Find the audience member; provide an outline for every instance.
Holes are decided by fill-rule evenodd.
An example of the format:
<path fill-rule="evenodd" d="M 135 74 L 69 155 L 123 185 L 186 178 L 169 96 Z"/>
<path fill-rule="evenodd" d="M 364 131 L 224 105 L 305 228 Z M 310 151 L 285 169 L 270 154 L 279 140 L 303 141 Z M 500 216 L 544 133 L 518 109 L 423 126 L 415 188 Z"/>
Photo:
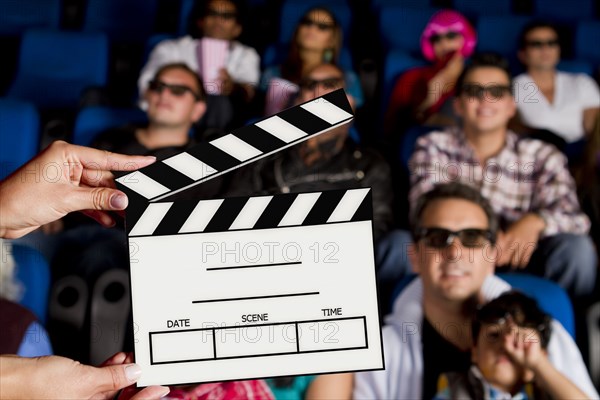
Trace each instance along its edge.
<path fill-rule="evenodd" d="M 367 149 L 363 149 L 347 138 L 351 124 L 346 124 L 308 140 L 284 153 L 277 154 L 276 157 L 259 162 L 249 168 L 242 170 L 232 186 L 231 194 L 245 194 L 261 192 L 274 193 L 282 193 L 365 187 L 373 187 L 374 226 L 375 236 L 379 238 L 390 229 L 392 221 L 390 172 L 389 167 L 377 153 Z M 331 64 L 320 64 L 308 72 L 304 79 L 300 81 L 300 92 L 297 100 L 298 104 L 309 101 L 337 89 L 345 87 L 344 74 L 340 68 Z M 354 104 L 354 98 L 349 98 L 350 103 Z"/>
<path fill-rule="evenodd" d="M 456 81 L 463 69 L 465 59 L 473 53 L 476 45 L 476 34 L 474 29 L 466 18 L 456 11 L 450 10 L 442 10 L 433 15 L 427 24 L 421 36 L 421 49 L 425 58 L 434 64 L 426 66 L 414 68 L 402 74 L 395 84 L 389 102 L 385 117 L 384 130 L 388 136 L 400 136 L 408 128 L 417 124 L 440 125 L 455 125 L 455 119 L 450 100 L 454 95 Z"/>
<path fill-rule="evenodd" d="M 551 23 L 541 22 L 533 22 L 525 27 L 520 36 L 518 57 L 526 68 L 526 72 L 516 77 L 514 82 L 517 98 L 518 115 L 520 122 L 533 131 L 538 130 L 536 137 L 550 142 L 562 148 L 568 143 L 572 143 L 589 137 L 593 129 L 595 120 L 600 111 L 600 91 L 595 81 L 585 74 L 577 74 L 558 71 L 557 66 L 560 60 L 560 42 L 557 29 Z"/>
<path fill-rule="evenodd" d="M 150 155 L 163 159 L 178 153 L 196 142 L 190 134 L 193 124 L 201 118 L 206 110 L 205 93 L 199 76 L 185 64 L 167 64 L 158 69 L 144 92 L 144 98 L 148 105 L 147 109 L 148 123 L 144 125 L 127 125 L 110 129 L 98 135 L 92 142 L 92 147 L 112 152 L 130 155 Z M 69 272 L 68 265 L 81 264 L 80 260 L 81 252 L 75 250 L 68 244 L 81 243 L 83 252 L 91 252 L 96 247 L 103 249 L 114 244 L 121 247 L 122 232 L 110 229 L 106 231 L 95 225 L 80 226 L 81 219 L 71 218 L 66 224 L 67 231 L 60 236 L 60 242 L 52 264 L 58 264 L 62 274 Z M 108 261 L 105 257 L 121 259 L 122 254 L 100 250 L 94 256 L 87 259 L 85 264 L 78 267 L 79 272 L 83 272 L 80 268 L 90 268 L 90 260 L 96 260 L 91 264 L 119 265 L 114 261 Z M 207 191 L 207 195 L 214 195 L 209 189 L 213 187 L 209 184 L 203 185 L 202 190 Z M 122 253 L 127 255 L 126 248 Z"/>
<path fill-rule="evenodd" d="M 204 114 L 207 108 L 205 101 L 206 97 L 202 82 L 198 74 L 187 65 L 182 63 L 163 64 L 154 74 L 151 80 L 148 80 L 143 92 L 143 96 L 147 106 L 148 125 L 144 126 L 129 125 L 104 132 L 94 139 L 92 146 L 97 148 L 125 154 L 154 155 L 160 158 L 177 153 L 194 142 L 190 134 L 192 127 Z"/>
<path fill-rule="evenodd" d="M 499 227 L 491 205 L 476 189 L 459 183 L 441 184 L 419 198 L 411 212 L 411 226 L 415 241 L 408 251 L 414 270 L 419 276 L 409 284 L 395 301 L 392 314 L 387 317 L 382 333 L 385 362 L 385 370 L 362 372 L 355 374 L 354 397 L 358 399 L 400 399 L 433 398 L 440 374 L 452 371 L 466 372 L 470 367 L 472 342 L 471 321 L 478 305 L 489 301 L 510 289 L 508 284 L 494 275 L 495 242 Z M 559 322 L 552 320 L 553 334 L 548 345 L 549 358 L 555 367 L 589 396 L 594 398 L 598 397 L 576 344 Z"/>
<path fill-rule="evenodd" d="M 501 219 L 496 265 L 523 269 L 557 282 L 575 298 L 585 297 L 593 292 L 597 267 L 597 256 L 591 240 L 587 234 L 590 226 L 589 218 L 580 210 L 573 179 L 568 170 L 565 156 L 553 146 L 538 140 L 521 138 L 507 128 L 508 120 L 516 113 L 516 105 L 511 91 L 512 85 L 505 61 L 495 55 L 487 54 L 480 57 L 462 73 L 457 82 L 457 96 L 454 102 L 455 111 L 463 118 L 463 127 L 433 132 L 418 139 L 411 162 L 411 181 L 410 200 L 413 209 L 419 197 L 439 183 L 457 181 L 476 187 L 488 199 Z"/>
<path fill-rule="evenodd" d="M 472 322 L 472 333 L 473 347 L 471 352 L 473 364 L 468 372 L 443 374 L 438 385 L 444 387 L 434 398 L 439 400 L 450 399 L 488 399 L 543 398 L 547 395 L 554 399 L 586 399 L 585 394 L 566 377 L 552 365 L 547 354 L 547 348 L 551 335 L 551 317 L 543 312 L 538 306 L 535 300 L 519 292 L 512 291 L 503 294 L 486 304 L 476 312 Z"/>
<path fill-rule="evenodd" d="M 127 195 L 115 189 L 110 170 L 116 171 L 136 169 L 154 163 L 155 157 L 125 156 L 72 145 L 57 141 L 28 163 L 0 182 L 0 238 L 18 238 L 71 212 L 83 210 L 88 215 L 104 225 L 110 226 L 115 223 L 108 211 L 123 211 L 128 205 Z M 141 370 L 126 354 L 120 353 L 111 358 L 100 368 L 83 365 L 75 361 L 56 356 L 29 358 L 7 355 L 0 356 L 0 378 L 2 382 L 1 399 L 64 398 L 92 399 L 113 399 L 120 389 L 134 384 L 141 377 Z M 134 395 L 132 387 L 122 393 L 121 399 L 158 399 L 168 394 L 168 388 L 151 386 Z M 54 179 L 42 179 L 41 173 L 47 165 L 59 166 L 68 170 L 59 172 Z"/>
<path fill-rule="evenodd" d="M 148 105 L 147 111 L 148 123 L 144 126 L 129 125 L 109 130 L 100 134 L 92 143 L 92 147 L 119 153 L 131 155 L 154 155 L 160 160 L 176 154 L 194 145 L 198 142 L 192 135 L 193 127 L 210 109 L 211 105 L 207 105 L 206 100 L 207 96 L 202 84 L 201 77 L 186 64 L 180 63 L 164 64 L 157 70 L 144 92 L 144 98 Z M 226 178 L 217 178 L 196 187 L 186 193 L 203 198 L 209 198 L 217 196 L 221 193 Z"/>
<path fill-rule="evenodd" d="M 229 195 L 247 195 L 251 193 L 284 193 L 367 187 L 372 187 L 374 227 L 375 240 L 381 242 L 387 240 L 386 233 L 390 230 L 392 222 L 390 169 L 381 156 L 370 150 L 362 148 L 347 137 L 351 126 L 347 124 L 310 139 L 282 154 L 242 170 L 234 179 Z M 268 381 L 275 394 L 287 398 L 293 398 L 305 392 L 307 399 L 340 398 L 335 386 L 349 387 L 347 374 L 312 377 L 303 377 L 299 380 L 292 378 L 279 378 Z M 343 70 L 331 64 L 321 64 L 310 70 L 301 81 L 297 103 L 303 103 L 345 86 Z M 349 397 L 352 390 L 348 389 L 343 395 Z M 353 105 L 353 98 L 348 99 Z"/>
<path fill-rule="evenodd" d="M 287 58 L 282 65 L 270 66 L 264 72 L 261 78 L 260 89 L 267 94 L 269 84 L 273 78 L 282 78 L 294 84 L 299 85 L 303 77 L 316 67 L 324 63 L 331 64 L 337 63 L 342 47 L 342 29 L 332 12 L 322 6 L 310 10 L 303 16 L 294 31 Z M 353 99 L 356 107 L 360 107 L 363 102 L 363 97 L 359 79 L 354 71 L 344 71 L 344 76 L 348 92 Z"/>
<path fill-rule="evenodd" d="M 205 128 L 203 134 L 208 135 L 207 129 L 215 129 L 218 133 L 224 130 L 240 126 L 247 116 L 247 104 L 254 98 L 255 88 L 259 81 L 260 75 L 260 58 L 254 49 L 242 44 L 236 40 L 242 32 L 241 11 L 240 3 L 236 0 L 197 0 L 192 17 L 197 16 L 196 23 L 204 38 L 224 40 L 229 42 L 225 68 L 220 68 L 216 84 L 209 84 L 210 88 L 218 87 L 217 91 L 210 90 L 207 99 L 209 111 L 201 122 L 201 127 Z M 151 53 L 148 61 L 141 71 L 138 83 L 139 92 L 144 93 L 148 83 L 160 67 L 166 64 L 181 62 L 186 64 L 193 70 L 202 74 L 201 68 L 202 62 L 198 59 L 201 40 L 188 35 L 177 39 L 166 40 L 158 44 Z"/>
<path fill-rule="evenodd" d="M 148 123 L 143 126 L 128 125 L 103 132 L 92 143 L 93 147 L 112 152 L 131 155 L 152 155 L 161 160 L 174 155 L 195 144 L 195 140 L 189 136 L 194 123 L 200 119 L 206 110 L 205 93 L 199 76 L 185 64 L 166 64 L 157 71 L 144 93 L 144 97 L 148 105 L 147 111 Z M 94 287 L 100 275 L 112 269 L 128 270 L 129 265 L 127 241 L 123 229 L 107 229 L 72 217 L 65 220 L 65 231 L 59 234 L 52 261 L 53 283 L 71 274 L 81 278 L 88 284 L 89 293 L 94 293 Z M 105 353 L 111 354 L 114 350 L 98 348 L 105 342 L 97 341 L 75 329 L 69 329 L 52 319 L 49 327 L 56 353 L 86 362 L 94 347 L 101 360 Z M 130 332 L 130 309 L 123 307 L 103 322 L 94 320 L 92 315 L 81 315 L 89 324 L 97 329 L 114 329 L 118 327 L 121 332 Z M 223 179 L 218 178 L 190 190 L 186 195 L 198 198 L 212 198 L 220 193 Z M 116 335 L 111 346 L 119 346 L 117 340 L 121 341 L 123 350 L 132 350 L 128 335 Z M 99 299 L 90 298 L 92 304 Z M 85 321 L 80 321 L 79 325 L 83 326 Z M 110 323 L 111 328 L 103 325 Z"/>

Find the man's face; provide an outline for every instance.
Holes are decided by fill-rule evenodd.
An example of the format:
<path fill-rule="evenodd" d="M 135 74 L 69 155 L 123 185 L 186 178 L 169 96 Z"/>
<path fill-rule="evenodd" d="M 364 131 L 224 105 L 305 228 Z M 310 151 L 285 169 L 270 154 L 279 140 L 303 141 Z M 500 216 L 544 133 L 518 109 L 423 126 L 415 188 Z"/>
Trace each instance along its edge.
<path fill-rule="evenodd" d="M 483 238 L 477 241 L 477 247 L 466 247 L 472 244 L 462 242 L 458 237 L 454 237 L 448 246 L 435 246 L 433 241 L 426 237 L 415 243 L 413 251 L 409 251 L 414 271 L 420 275 L 423 283 L 425 299 L 431 299 L 438 302 L 463 302 L 477 296 L 486 277 L 494 272 L 495 250 L 488 240 Z M 432 202 L 424 209 L 421 217 L 420 226 L 434 232 L 434 227 L 456 232 L 467 229 L 474 229 L 487 230 L 489 226 L 486 215 L 482 208 L 473 202 L 461 199 L 440 199 Z"/>
<path fill-rule="evenodd" d="M 510 119 L 515 115 L 516 105 L 510 90 L 510 81 L 505 71 L 495 67 L 480 67 L 472 70 L 465 78 L 463 85 L 462 92 L 454 101 L 455 112 L 462 117 L 465 130 L 472 132 L 481 133 L 493 132 L 505 130 Z"/>
<path fill-rule="evenodd" d="M 533 379 L 533 374 L 531 371 L 520 366 L 511 360 L 505 349 L 505 340 L 520 340 L 524 341 L 541 340 L 538 332 L 531 328 L 515 327 L 509 330 L 504 324 L 483 324 L 478 337 L 476 346 L 472 349 L 472 362 L 476 364 L 487 381 L 494 386 L 506 392 L 512 393 L 520 387 L 523 383 Z"/>
<path fill-rule="evenodd" d="M 344 77 L 341 71 L 331 65 L 325 64 L 316 68 L 301 82 L 300 86 L 299 103 L 303 103 L 336 90 L 344 87 Z M 304 160 L 306 165 L 310 166 L 315 162 L 323 158 L 328 158 L 332 155 L 336 154 L 342 147 L 347 137 L 349 127 L 345 125 L 309 139 L 300 146 L 299 150 Z"/>
<path fill-rule="evenodd" d="M 323 64 L 312 71 L 306 78 L 302 80 L 300 87 L 300 94 L 299 98 L 302 103 L 309 101 L 317 97 L 322 96 L 345 86 L 343 74 L 334 66 L 327 64 Z"/>
<path fill-rule="evenodd" d="M 196 94 L 200 92 L 197 84 L 197 80 L 192 76 L 190 72 L 182 69 L 174 68 L 165 70 L 160 76 L 151 83 L 145 95 L 148 105 L 148 109 L 147 113 L 151 123 L 163 126 L 176 127 L 184 127 L 192 124 L 201 118 L 205 110 L 205 102 L 196 100 Z"/>
<path fill-rule="evenodd" d="M 210 38 L 226 40 L 235 40 L 241 33 L 242 29 L 241 25 L 237 22 L 236 17 L 237 10 L 235 4 L 226 0 L 213 0 L 208 3 L 207 13 L 205 17 L 198 21 L 198 24 L 203 33 L 203 35 Z"/>
<path fill-rule="evenodd" d="M 519 51 L 519 58 L 529 69 L 536 70 L 554 70 L 559 62 L 560 58 L 560 47 L 557 33 L 553 29 L 542 27 L 533 30 L 528 33 L 525 38 L 525 48 Z"/>

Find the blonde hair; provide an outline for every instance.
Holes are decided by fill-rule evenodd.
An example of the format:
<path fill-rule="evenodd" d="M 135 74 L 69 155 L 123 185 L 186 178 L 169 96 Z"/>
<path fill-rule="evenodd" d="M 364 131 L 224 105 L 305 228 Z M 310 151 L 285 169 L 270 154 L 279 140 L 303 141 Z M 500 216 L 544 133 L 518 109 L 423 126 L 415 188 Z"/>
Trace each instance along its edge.
<path fill-rule="evenodd" d="M 17 303 L 22 298 L 23 292 L 23 285 L 15 278 L 16 264 L 12 254 L 12 246 L 10 242 L 0 238 L 0 297 Z"/>

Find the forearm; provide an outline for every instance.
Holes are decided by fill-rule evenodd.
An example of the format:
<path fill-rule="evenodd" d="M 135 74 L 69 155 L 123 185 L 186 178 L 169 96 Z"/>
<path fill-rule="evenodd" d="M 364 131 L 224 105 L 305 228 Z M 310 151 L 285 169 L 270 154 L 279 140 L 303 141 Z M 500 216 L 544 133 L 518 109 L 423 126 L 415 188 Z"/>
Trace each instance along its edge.
<path fill-rule="evenodd" d="M 333 399 L 340 400 L 352 398 L 353 380 L 353 373 L 346 373 L 344 374 L 320 375 L 315 378 L 308 387 L 305 397 L 306 400 L 316 399 L 314 400 Z"/>
<path fill-rule="evenodd" d="M 541 210 L 537 213 L 545 220 L 545 227 L 541 235 L 544 237 L 550 236 L 560 233 L 585 234 L 589 231 L 590 225 L 589 219 L 585 214 L 580 211 L 570 213 L 563 210 Z"/>
<path fill-rule="evenodd" d="M 544 358 L 534 370 L 536 382 L 542 390 L 548 393 L 553 399 L 588 399 L 589 397 L 583 392 L 572 382 L 555 368 L 547 358 Z"/>
<path fill-rule="evenodd" d="M 546 223 L 543 217 L 536 213 L 526 213 L 516 222 L 526 224 L 534 231 L 538 233 L 540 236 L 546 227 Z"/>
<path fill-rule="evenodd" d="M 18 228 L 17 223 L 23 216 L 21 214 L 17 203 L 10 201 L 16 197 L 12 194 L 18 189 L 18 185 L 14 185 L 14 181 L 6 180 L 0 183 L 0 238 L 11 239 L 18 237 L 14 235 L 14 230 Z"/>
<path fill-rule="evenodd" d="M 38 398 L 43 393 L 36 393 L 32 388 L 36 382 L 34 373 L 37 360 L 36 358 L 24 358 L 13 355 L 0 355 L 0 378 L 1 382 L 0 399 L 27 399 Z"/>
<path fill-rule="evenodd" d="M 600 108 L 592 108 L 584 110 L 583 115 L 583 126 L 585 134 L 587 138 L 591 138 L 594 133 L 594 129 L 598 123 L 598 116 L 600 113 Z"/>
<path fill-rule="evenodd" d="M 567 158 L 556 149 L 546 146 L 541 146 L 538 152 L 540 156 L 539 165 L 532 170 L 533 176 L 537 176 L 532 191 L 530 210 L 540 215 L 546 221 L 546 227 L 541 236 L 545 237 L 561 233 L 584 234 L 588 232 L 590 224 L 588 217 L 582 212 L 579 203 L 575 182 L 569 171 Z"/>

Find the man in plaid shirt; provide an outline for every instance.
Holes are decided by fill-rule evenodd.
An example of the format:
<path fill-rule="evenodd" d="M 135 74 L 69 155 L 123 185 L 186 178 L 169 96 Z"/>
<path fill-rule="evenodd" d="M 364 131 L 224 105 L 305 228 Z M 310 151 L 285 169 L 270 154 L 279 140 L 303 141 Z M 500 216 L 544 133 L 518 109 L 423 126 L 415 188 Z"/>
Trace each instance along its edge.
<path fill-rule="evenodd" d="M 478 188 L 500 217 L 502 230 L 498 237 L 496 266 L 522 269 L 555 281 L 576 298 L 584 297 L 592 293 L 596 279 L 597 257 L 591 240 L 587 234 L 590 226 L 589 218 L 580 210 L 574 181 L 568 170 L 566 157 L 553 146 L 538 140 L 521 138 L 507 128 L 508 121 L 515 114 L 516 104 L 512 92 L 512 81 L 505 60 L 489 54 L 481 56 L 465 69 L 457 82 L 457 92 L 454 102 L 455 111 L 463 120 L 462 129 L 456 128 L 432 132 L 418 139 L 410 162 L 411 174 L 410 204 L 412 208 L 419 197 L 439 183 L 461 182 Z"/>

